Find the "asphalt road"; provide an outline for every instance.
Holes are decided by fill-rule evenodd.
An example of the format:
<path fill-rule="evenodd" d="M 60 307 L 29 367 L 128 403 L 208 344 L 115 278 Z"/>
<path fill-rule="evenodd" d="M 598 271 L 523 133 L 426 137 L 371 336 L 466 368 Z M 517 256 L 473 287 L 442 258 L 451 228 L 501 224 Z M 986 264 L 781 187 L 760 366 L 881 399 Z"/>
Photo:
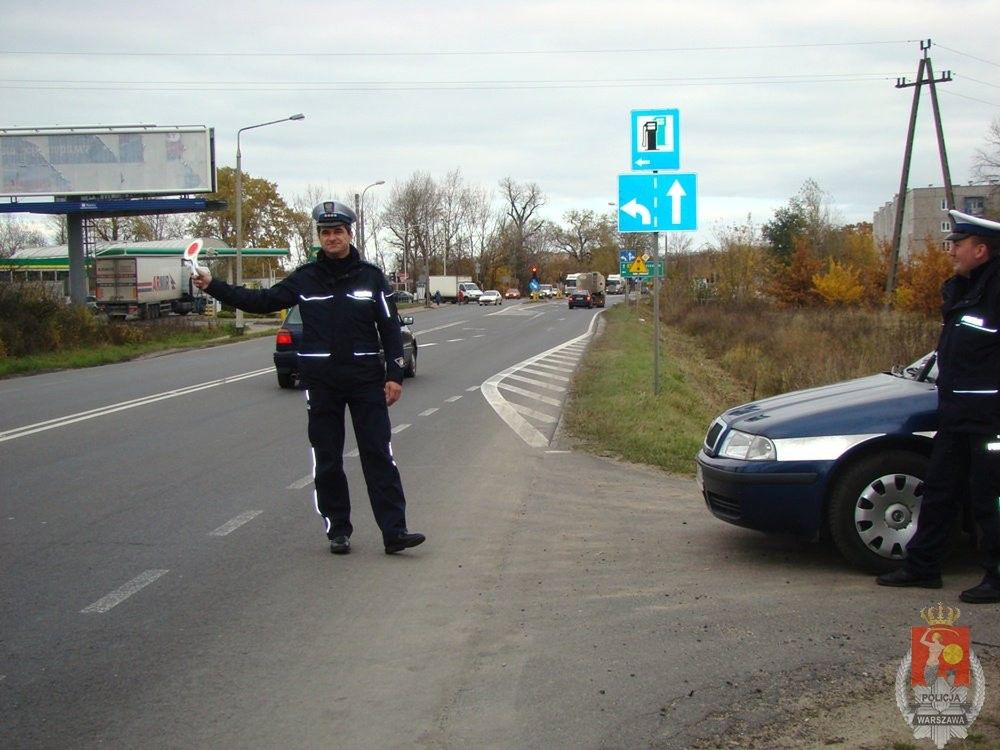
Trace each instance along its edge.
<path fill-rule="evenodd" d="M 345 458 L 355 502 L 353 553 L 330 556 L 313 504 L 302 392 L 277 388 L 267 338 L 118 365 L 0 381 L 0 746 L 15 748 L 676 748 L 714 745 L 794 711 L 807 698 L 826 706 L 849 694 L 892 705 L 891 681 L 921 607 L 951 598 L 975 574 L 966 560 L 955 560 L 943 592 L 880 590 L 821 546 L 734 529 L 709 517 L 692 481 L 576 452 L 557 429 L 562 402 L 598 314 L 555 303 L 449 307 L 417 311 L 418 371 L 393 409 L 394 449 L 408 497 L 410 528 L 428 534 L 427 544 L 401 555 L 384 556 L 351 440 Z M 982 656 L 1000 641 L 996 620 L 982 610 L 966 614 Z"/>

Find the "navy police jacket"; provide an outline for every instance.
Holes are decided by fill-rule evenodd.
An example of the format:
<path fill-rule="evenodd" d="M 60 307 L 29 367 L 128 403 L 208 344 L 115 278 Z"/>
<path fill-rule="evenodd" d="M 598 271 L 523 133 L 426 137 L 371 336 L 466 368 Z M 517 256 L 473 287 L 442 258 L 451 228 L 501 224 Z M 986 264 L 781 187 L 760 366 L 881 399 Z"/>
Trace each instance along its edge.
<path fill-rule="evenodd" d="M 943 302 L 942 309 L 943 325 L 938 344 L 938 370 L 939 426 L 942 430 L 979 433 L 1000 433 L 1000 258 L 994 258 L 972 270 L 968 278 L 955 276 L 947 280 L 942 288 Z"/>
<path fill-rule="evenodd" d="M 269 289 L 259 290 L 236 287 L 214 279 L 205 291 L 221 301 L 248 312 L 266 313 L 299 305 L 302 320 L 302 335 L 299 352 L 300 375 L 307 386 L 341 388 L 390 380 L 403 383 L 403 356 L 401 332 L 392 290 L 379 267 L 361 260 L 355 247 L 351 245 L 349 258 L 339 261 L 331 260 L 320 250 L 316 260 L 303 265 Z M 380 356 L 380 348 L 386 353 L 384 367 Z"/>

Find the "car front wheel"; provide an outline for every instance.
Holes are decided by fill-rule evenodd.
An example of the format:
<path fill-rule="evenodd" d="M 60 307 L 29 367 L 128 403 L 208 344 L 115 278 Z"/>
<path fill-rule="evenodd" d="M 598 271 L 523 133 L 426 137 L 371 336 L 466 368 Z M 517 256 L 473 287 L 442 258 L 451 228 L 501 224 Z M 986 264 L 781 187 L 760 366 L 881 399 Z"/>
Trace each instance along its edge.
<path fill-rule="evenodd" d="M 848 561 L 871 572 L 880 573 L 898 568 L 906 556 L 906 545 L 915 532 L 923 494 L 926 458 L 918 453 L 905 450 L 892 450 L 864 458 L 851 465 L 837 480 L 832 492 L 828 512 L 828 527 L 835 546 Z"/>

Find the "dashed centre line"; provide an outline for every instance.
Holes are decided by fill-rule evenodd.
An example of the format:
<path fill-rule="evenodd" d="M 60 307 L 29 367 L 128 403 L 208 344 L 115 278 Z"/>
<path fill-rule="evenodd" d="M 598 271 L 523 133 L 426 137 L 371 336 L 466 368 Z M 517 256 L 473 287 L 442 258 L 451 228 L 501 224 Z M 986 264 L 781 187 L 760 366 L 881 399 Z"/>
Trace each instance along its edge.
<path fill-rule="evenodd" d="M 170 571 L 163 569 L 154 569 L 145 571 L 105 596 L 80 611 L 85 614 L 103 614 L 124 601 Z"/>

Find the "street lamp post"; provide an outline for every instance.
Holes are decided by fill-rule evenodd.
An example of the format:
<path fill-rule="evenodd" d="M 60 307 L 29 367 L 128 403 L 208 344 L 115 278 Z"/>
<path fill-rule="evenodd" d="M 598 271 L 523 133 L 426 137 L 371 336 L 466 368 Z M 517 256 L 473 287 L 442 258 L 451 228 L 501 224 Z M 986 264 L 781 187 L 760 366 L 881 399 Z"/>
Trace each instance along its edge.
<path fill-rule="evenodd" d="M 385 180 L 379 180 L 365 187 L 362 191 L 359 199 L 356 197 L 358 215 L 359 231 L 359 248 L 362 259 L 366 259 L 365 221 L 364 206 L 364 199 L 366 191 L 372 187 L 385 184 Z"/>
<path fill-rule="evenodd" d="M 266 122 L 240 128 L 237 133 L 236 171 L 235 194 L 236 205 L 235 209 L 236 217 L 236 275 L 235 282 L 237 286 L 241 286 L 243 281 L 242 266 L 243 233 L 242 222 L 242 179 L 240 137 L 244 131 L 288 121 L 304 120 L 305 114 L 299 113 L 280 119 Z M 235 335 L 242 335 L 244 331 L 243 311 L 237 308 L 235 322 Z"/>

